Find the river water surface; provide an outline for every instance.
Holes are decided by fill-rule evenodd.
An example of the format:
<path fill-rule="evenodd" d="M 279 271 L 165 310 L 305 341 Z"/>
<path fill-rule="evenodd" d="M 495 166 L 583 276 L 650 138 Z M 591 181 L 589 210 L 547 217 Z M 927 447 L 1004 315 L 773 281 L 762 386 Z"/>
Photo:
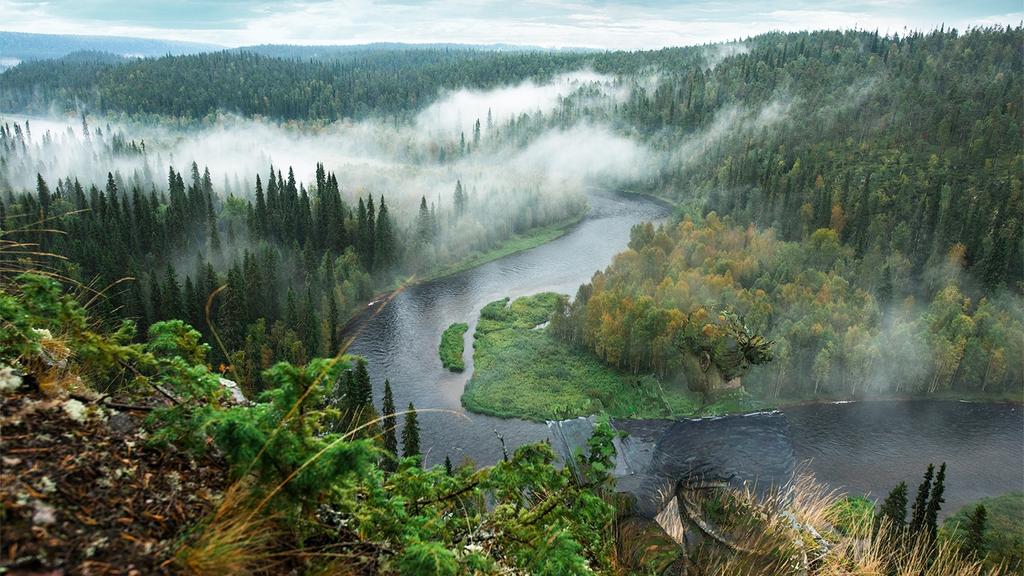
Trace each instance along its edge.
<path fill-rule="evenodd" d="M 384 380 L 389 378 L 400 410 L 412 401 L 418 409 L 446 409 L 455 413 L 420 413 L 421 443 L 427 464 L 440 463 L 447 454 L 456 465 L 466 457 L 483 466 L 502 457 L 501 435 L 509 452 L 519 445 L 549 438 L 545 424 L 467 413 L 459 400 L 472 368 L 472 337 L 481 307 L 494 300 L 550 291 L 574 295 L 579 285 L 610 263 L 614 255 L 626 247 L 631 227 L 640 222 L 665 220 L 671 211 L 666 205 L 643 197 L 596 193 L 591 196 L 589 214 L 560 239 L 452 276 L 407 288 L 362 327 L 349 352 L 367 357 L 377 399 L 381 398 Z M 809 462 L 814 475 L 835 488 L 882 498 L 897 482 L 905 480 L 913 493 L 928 462 L 948 462 L 945 512 L 951 512 L 975 498 L 1024 489 L 1024 413 L 1019 406 L 931 401 L 912 402 L 872 402 L 799 406 L 785 410 L 796 459 Z M 456 375 L 443 369 L 437 352 L 442 331 L 452 322 L 467 322 L 466 372 Z"/>

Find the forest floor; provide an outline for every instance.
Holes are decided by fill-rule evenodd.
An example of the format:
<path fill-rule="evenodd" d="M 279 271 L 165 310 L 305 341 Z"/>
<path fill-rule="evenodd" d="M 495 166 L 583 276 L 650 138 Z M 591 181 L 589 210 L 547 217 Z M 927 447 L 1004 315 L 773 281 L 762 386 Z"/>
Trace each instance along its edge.
<path fill-rule="evenodd" d="M 107 404 L 72 398 L 50 398 L 37 389 L 4 394 L 0 408 L 0 452 L 3 466 L 0 475 L 0 499 L 2 519 L 0 530 L 0 574 L 156 574 L 172 572 L 171 562 L 183 531 L 209 512 L 226 485 L 226 466 L 214 457 L 200 462 L 168 446 L 150 447 L 142 423 L 147 407 L 113 409 Z"/>

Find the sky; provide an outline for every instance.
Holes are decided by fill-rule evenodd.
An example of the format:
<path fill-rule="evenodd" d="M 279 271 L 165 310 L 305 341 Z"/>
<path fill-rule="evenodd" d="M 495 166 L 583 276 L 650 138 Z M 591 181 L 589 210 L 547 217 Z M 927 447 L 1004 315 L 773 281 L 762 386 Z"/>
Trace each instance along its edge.
<path fill-rule="evenodd" d="M 611 49 L 639 49 L 727 41 L 774 30 L 843 29 L 858 28 L 889 33 L 932 29 L 942 25 L 964 29 L 971 26 L 1020 23 L 1024 18 L 1024 0 L 863 0 L 820 2 L 797 0 L 785 2 L 742 0 L 688 0 L 672 2 L 649 0 L 229 0 L 0 0 L 0 30 L 22 32 L 130 36 L 211 43 L 227 46 L 262 44 L 356 44 L 373 42 L 515 44 L 551 47 L 587 47 Z"/>

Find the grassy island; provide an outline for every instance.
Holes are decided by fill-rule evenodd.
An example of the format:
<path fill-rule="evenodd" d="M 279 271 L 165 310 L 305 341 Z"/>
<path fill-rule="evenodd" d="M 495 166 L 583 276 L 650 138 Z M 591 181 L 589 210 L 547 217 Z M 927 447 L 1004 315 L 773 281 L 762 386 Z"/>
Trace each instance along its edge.
<path fill-rule="evenodd" d="M 474 337 L 474 372 L 462 397 L 462 404 L 471 411 L 503 417 L 515 417 L 538 421 L 579 416 L 602 412 L 614 417 L 656 418 L 661 417 L 680 417 L 748 411 L 757 407 L 744 392 L 735 392 L 717 398 L 714 403 L 702 407 L 700 395 L 689 391 L 682 385 L 662 383 L 652 376 L 625 373 L 608 366 L 590 352 L 558 340 L 548 333 L 547 322 L 560 295 L 548 292 L 521 298 L 511 302 L 507 298 L 490 303 L 482 309 Z"/>
<path fill-rule="evenodd" d="M 443 332 L 441 342 L 439 348 L 439 354 L 444 368 L 454 372 L 462 372 L 465 368 L 463 359 L 464 345 L 464 341 L 463 337 L 468 328 L 468 324 L 464 323 L 453 323 Z"/>

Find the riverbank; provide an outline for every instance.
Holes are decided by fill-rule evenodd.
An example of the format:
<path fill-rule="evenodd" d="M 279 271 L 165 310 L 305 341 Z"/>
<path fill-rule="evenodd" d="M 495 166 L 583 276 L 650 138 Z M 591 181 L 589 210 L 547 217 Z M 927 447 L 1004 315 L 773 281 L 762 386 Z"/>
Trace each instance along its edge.
<path fill-rule="evenodd" d="M 417 277 L 415 282 L 421 283 L 448 277 L 502 258 L 537 247 L 557 239 L 566 234 L 586 216 L 588 209 L 585 208 L 581 213 L 563 221 L 546 226 L 533 229 L 523 234 L 516 235 L 502 242 L 496 247 L 469 258 L 458 261 L 433 272 Z"/>
<path fill-rule="evenodd" d="M 990 393 L 967 393 L 952 391 L 943 391 L 930 394 L 877 394 L 853 397 L 838 395 L 823 395 L 816 397 L 768 399 L 762 398 L 755 392 L 751 395 L 773 409 L 784 410 L 788 408 L 817 405 L 876 402 L 888 402 L 937 401 L 994 404 L 1005 404 L 1019 406 L 1024 406 L 1024 391 L 1018 394 L 1008 392 Z"/>

